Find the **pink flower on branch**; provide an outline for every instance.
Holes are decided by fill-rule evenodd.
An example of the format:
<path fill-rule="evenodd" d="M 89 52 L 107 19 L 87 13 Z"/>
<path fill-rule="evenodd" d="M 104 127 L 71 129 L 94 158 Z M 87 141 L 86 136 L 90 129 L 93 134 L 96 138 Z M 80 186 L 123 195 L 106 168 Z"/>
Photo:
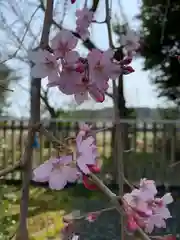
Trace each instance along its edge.
<path fill-rule="evenodd" d="M 128 30 L 127 33 L 121 36 L 121 42 L 128 54 L 128 55 L 132 56 L 132 55 L 140 46 L 139 42 L 140 40 L 140 39 L 136 33 L 136 32 L 132 30 Z"/>
<path fill-rule="evenodd" d="M 59 190 L 63 189 L 68 182 L 74 182 L 79 179 L 80 176 L 85 174 L 86 175 L 91 173 L 91 169 L 95 173 L 96 159 L 98 156 L 97 148 L 95 144 L 95 139 L 92 137 L 85 137 L 84 131 L 86 132 L 90 128 L 86 125 L 84 125 L 85 129 L 86 130 L 80 130 L 76 138 L 76 157 L 77 158 L 73 159 L 73 154 L 71 155 L 49 160 L 44 163 L 38 167 L 33 171 L 33 180 L 39 182 L 49 182 L 49 187 L 52 189 Z M 97 167 L 96 170 L 97 172 Z"/>
<path fill-rule="evenodd" d="M 92 212 L 87 215 L 86 220 L 91 223 L 92 222 L 96 221 L 97 219 L 100 214 L 99 212 Z"/>
<path fill-rule="evenodd" d="M 80 173 L 79 172 L 76 167 L 72 166 L 71 167 L 72 160 L 72 156 L 66 156 L 59 158 L 55 159 L 51 159 L 47 161 L 43 164 L 36 168 L 33 172 L 33 180 L 39 182 L 49 182 L 49 187 L 52 189 L 59 190 L 63 189 L 68 182 L 75 182 L 78 178 Z"/>
<path fill-rule="evenodd" d="M 85 40 L 89 37 L 90 33 L 89 33 L 88 29 L 93 19 L 93 12 L 91 11 L 87 8 L 84 8 L 80 10 L 79 9 L 76 11 L 76 15 L 77 19 L 76 22 L 77 28 L 76 26 L 76 31 L 80 36 L 83 40 Z"/>
<path fill-rule="evenodd" d="M 170 193 L 166 193 L 162 198 L 155 198 L 155 200 L 154 200 L 156 205 L 154 209 L 154 211 L 156 214 L 160 214 L 165 219 L 171 218 L 171 215 L 169 209 L 168 210 L 167 205 L 172 203 L 173 201 L 173 199 Z"/>
<path fill-rule="evenodd" d="M 76 138 L 77 150 L 77 165 L 82 172 L 86 175 L 91 173 L 90 169 L 89 169 L 88 165 L 95 165 L 96 163 L 96 159 L 98 155 L 97 150 L 97 148 L 95 144 L 95 139 L 92 137 L 91 136 L 83 140 L 83 136 L 80 131 Z"/>
<path fill-rule="evenodd" d="M 101 51 L 96 49 L 94 49 L 90 52 L 89 53 L 87 59 L 88 59 L 89 73 L 90 82 L 95 82 L 98 87 L 98 84 L 101 88 L 101 84 L 104 82 L 107 82 L 110 78 L 114 80 L 122 73 L 122 70 L 120 64 L 113 62 L 113 56 L 114 54 L 112 50 L 110 50 L 110 49 L 104 52 Z"/>
<path fill-rule="evenodd" d="M 93 19 L 93 12 L 89 10 L 89 9 L 85 7 L 86 8 L 76 10 L 76 15 L 77 19 L 76 22 L 77 26 L 81 26 L 83 28 L 88 28 L 90 25 Z"/>
<path fill-rule="evenodd" d="M 160 228 L 166 228 L 166 223 L 162 216 L 159 214 L 154 214 L 148 218 L 145 222 L 145 228 L 144 230 L 148 233 L 152 233 L 155 227 Z"/>
<path fill-rule="evenodd" d="M 53 49 L 54 53 L 57 58 L 62 58 L 66 56 L 66 54 L 72 50 L 77 46 L 78 40 L 70 31 L 66 30 L 62 30 L 52 39 L 51 44 L 51 48 Z"/>
<path fill-rule="evenodd" d="M 81 39 L 85 41 L 86 39 L 90 37 L 90 33 L 88 29 L 86 28 L 82 28 L 81 26 L 77 26 L 76 28 L 76 32 L 80 35 Z"/>
<path fill-rule="evenodd" d="M 170 204 L 173 200 L 173 199 L 170 193 L 165 194 L 162 198 L 155 198 L 157 191 L 154 181 L 145 179 L 141 179 L 139 189 L 135 189 L 130 193 L 128 193 L 123 196 L 124 202 L 124 208 L 126 213 L 128 217 L 128 227 L 132 232 L 134 226 L 136 225 L 143 228 L 147 233 L 151 233 L 154 229 L 155 227 L 160 228 L 165 228 L 166 224 L 165 220 L 172 217 L 167 207 L 167 204 Z"/>
<path fill-rule="evenodd" d="M 134 71 L 132 67 L 126 66 L 133 60 L 129 57 L 119 62 L 113 60 L 114 52 L 110 49 L 103 52 L 99 50 L 94 49 L 88 53 L 87 59 L 81 58 L 78 52 L 73 50 L 77 44 L 77 38 L 70 32 L 66 30 L 62 30 L 58 35 L 53 38 L 52 43 L 52 48 L 55 53 L 51 53 L 45 50 L 40 50 L 37 52 L 31 52 L 29 55 L 29 59 L 33 61 L 35 65 L 32 69 L 32 75 L 35 77 L 42 77 L 40 78 L 48 77 L 48 87 L 53 87 L 57 86 L 62 93 L 69 95 L 74 95 L 76 102 L 80 104 L 89 99 L 89 95 L 97 102 L 103 102 L 105 99 L 105 94 L 109 86 L 108 82 L 110 78 L 114 80 L 121 74 L 128 74 Z M 82 21 L 83 17 L 80 18 Z"/>
<path fill-rule="evenodd" d="M 36 78 L 43 78 L 48 77 L 49 81 L 50 82 L 57 81 L 57 80 L 59 77 L 60 70 L 59 65 L 59 61 L 57 61 L 55 55 L 46 50 L 40 50 L 36 52 L 30 51 L 28 54 L 29 60 L 36 64 L 31 68 L 31 75 Z"/>
<path fill-rule="evenodd" d="M 80 123 L 79 126 L 80 131 L 79 132 L 79 136 L 82 135 L 83 137 L 89 132 L 90 132 L 92 126 L 85 123 Z"/>
<path fill-rule="evenodd" d="M 86 188 L 90 190 L 98 190 L 98 187 L 91 181 L 87 175 L 83 175 L 83 183 L 85 187 Z M 95 174 L 100 173 L 100 169 L 97 165 L 97 164 L 95 165 L 87 165 L 90 171 L 90 172 Z"/>
<path fill-rule="evenodd" d="M 89 95 L 97 102 L 103 102 L 105 99 L 105 93 L 109 86 L 107 82 L 102 82 L 100 88 L 100 83 L 98 84 L 99 86 L 99 88 L 96 83 L 88 83 L 88 81 L 82 81 L 82 83 L 76 86 L 79 91 L 80 92 L 75 93 L 75 95 L 74 96 L 77 103 L 78 104 L 80 104 L 89 99 Z"/>
<path fill-rule="evenodd" d="M 77 85 L 81 83 L 82 75 L 82 74 L 77 71 L 76 70 L 76 66 L 78 62 L 79 58 L 79 56 L 78 52 L 74 51 L 71 51 L 67 53 L 62 64 L 62 71 L 61 71 L 59 79 L 56 80 L 58 81 L 53 82 L 47 86 L 51 87 L 58 86 L 59 90 L 68 95 L 71 95 L 79 91 L 77 87 Z"/>

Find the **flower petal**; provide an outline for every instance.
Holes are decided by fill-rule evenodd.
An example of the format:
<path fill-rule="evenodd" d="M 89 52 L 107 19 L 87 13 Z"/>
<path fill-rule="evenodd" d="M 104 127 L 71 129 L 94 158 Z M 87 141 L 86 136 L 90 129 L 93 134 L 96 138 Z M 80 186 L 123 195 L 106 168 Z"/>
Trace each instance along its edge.
<path fill-rule="evenodd" d="M 63 175 L 63 170 L 61 171 L 58 169 L 54 169 L 51 173 L 49 179 L 49 187 L 52 189 L 56 190 L 60 190 L 64 188 L 67 183 L 67 177 L 64 173 Z"/>
<path fill-rule="evenodd" d="M 44 59 L 44 51 L 41 49 L 37 51 L 29 51 L 28 54 L 28 59 L 33 62 L 36 63 L 42 63 Z"/>
<path fill-rule="evenodd" d="M 105 99 L 105 94 L 102 92 L 97 88 L 93 87 L 94 88 L 90 88 L 89 91 L 90 96 L 97 102 L 103 102 Z"/>
<path fill-rule="evenodd" d="M 67 168 L 63 170 L 65 170 L 68 177 L 68 182 L 74 182 L 79 178 L 81 173 L 79 172 L 78 172 L 77 168 L 67 167 L 65 167 Z"/>
<path fill-rule="evenodd" d="M 162 198 L 163 203 L 166 205 L 167 205 L 173 202 L 173 199 L 171 194 L 170 193 L 166 193 Z"/>
<path fill-rule="evenodd" d="M 33 66 L 31 70 L 31 76 L 35 78 L 44 78 L 48 76 L 49 72 L 49 71 L 45 64 L 37 64 Z"/>
<path fill-rule="evenodd" d="M 90 174 L 90 171 L 87 165 L 86 164 L 86 158 L 85 160 L 84 156 L 81 156 L 77 158 L 77 162 L 78 166 L 83 173 L 87 175 L 88 174 Z"/>
<path fill-rule="evenodd" d="M 86 175 L 83 175 L 83 183 L 86 189 L 87 188 L 89 190 L 98 190 L 98 187 L 93 183 L 92 183 Z"/>
<path fill-rule="evenodd" d="M 49 179 L 50 174 L 53 168 L 52 161 L 51 159 L 42 164 L 40 166 L 33 170 L 33 180 L 39 182 L 47 182 Z"/>
<path fill-rule="evenodd" d="M 72 156 L 70 155 L 68 156 L 64 156 L 60 157 L 60 163 L 67 164 L 72 162 Z"/>
<path fill-rule="evenodd" d="M 78 52 L 76 51 L 71 51 L 67 53 L 65 57 L 65 61 L 69 64 L 71 64 L 75 63 L 79 60 L 79 56 L 80 57 Z"/>
<path fill-rule="evenodd" d="M 80 92 L 82 93 L 78 93 L 74 95 L 75 100 L 78 105 L 82 104 L 84 101 L 88 100 L 88 93 L 86 92 Z"/>

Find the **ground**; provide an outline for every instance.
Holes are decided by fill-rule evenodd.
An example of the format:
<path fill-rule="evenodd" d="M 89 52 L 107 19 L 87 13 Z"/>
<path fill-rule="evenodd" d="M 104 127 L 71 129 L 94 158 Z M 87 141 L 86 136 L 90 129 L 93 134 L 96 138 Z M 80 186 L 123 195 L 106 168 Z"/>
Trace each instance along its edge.
<path fill-rule="evenodd" d="M 77 202 L 84 202 L 84 198 L 90 201 L 96 198 L 101 194 L 95 194 L 85 189 L 81 186 L 61 191 L 55 191 L 53 192 L 49 190 L 36 188 L 31 187 L 29 205 L 29 211 L 28 226 L 30 234 L 32 240 L 43 240 L 48 237 L 58 237 L 61 229 L 63 225 L 62 220 L 62 216 L 66 213 L 71 212 L 74 208 Z M 20 189 L 16 187 L 4 186 L 1 190 L 1 203 L 4 203 L 1 205 L 0 222 L 0 231 L 6 234 L 1 239 L 5 240 L 7 236 L 11 236 L 17 227 L 17 223 L 19 216 L 19 207 L 20 193 Z"/>

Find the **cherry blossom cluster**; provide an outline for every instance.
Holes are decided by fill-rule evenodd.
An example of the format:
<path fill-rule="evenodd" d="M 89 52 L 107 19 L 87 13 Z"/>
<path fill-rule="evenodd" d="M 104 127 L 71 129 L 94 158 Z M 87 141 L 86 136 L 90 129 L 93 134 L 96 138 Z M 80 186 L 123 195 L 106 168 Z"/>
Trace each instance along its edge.
<path fill-rule="evenodd" d="M 145 179 L 141 179 L 139 189 L 135 189 L 130 193 L 125 194 L 123 197 L 123 201 L 124 209 L 127 215 L 127 226 L 128 230 L 132 232 L 137 230 L 138 226 L 144 229 L 146 233 L 151 233 L 154 229 L 154 227 L 161 228 L 166 228 L 166 224 L 165 220 L 172 217 L 167 207 L 167 205 L 173 202 L 173 199 L 170 193 L 167 193 L 161 198 L 156 197 L 157 191 L 156 186 L 154 181 Z"/>
<path fill-rule="evenodd" d="M 86 58 L 80 56 L 80 54 L 75 49 L 78 43 L 78 38 L 71 32 L 67 30 L 61 30 L 51 41 L 49 50 L 41 50 L 29 52 L 29 60 L 33 62 L 34 64 L 31 71 L 31 75 L 36 78 L 48 78 L 48 87 L 56 87 L 63 93 L 67 95 L 73 95 L 78 105 L 89 99 L 89 95 L 97 102 L 103 102 L 105 99 L 105 94 L 109 86 L 109 79 L 115 80 L 122 74 L 128 74 L 134 72 L 134 69 L 129 65 L 132 60 L 132 54 L 139 46 L 137 39 L 133 40 L 131 34 L 123 38 L 124 47 L 128 49 L 127 54 L 122 60 L 117 61 L 114 57 L 115 52 L 111 49 L 107 49 L 106 51 L 101 51 L 97 49 L 93 49 L 88 53 Z M 80 38 L 84 40 L 90 35 L 88 29 L 93 19 L 93 12 L 85 8 L 76 11 L 77 20 L 76 21 L 76 30 Z"/>
<path fill-rule="evenodd" d="M 99 173 L 100 169 L 97 163 L 98 153 L 97 148 L 95 144 L 95 139 L 91 136 L 87 136 L 91 128 L 86 124 L 80 124 L 80 130 L 76 138 L 76 142 L 75 151 L 76 159 L 73 154 L 56 158 L 52 158 L 42 164 L 33 171 L 33 180 L 39 182 L 48 182 L 51 189 L 57 190 L 61 190 L 66 186 L 68 182 L 72 183 L 82 179 L 83 183 L 85 187 L 91 190 L 95 190 L 96 188 L 95 184 L 94 184 L 89 181 L 88 174 L 93 173 Z"/>

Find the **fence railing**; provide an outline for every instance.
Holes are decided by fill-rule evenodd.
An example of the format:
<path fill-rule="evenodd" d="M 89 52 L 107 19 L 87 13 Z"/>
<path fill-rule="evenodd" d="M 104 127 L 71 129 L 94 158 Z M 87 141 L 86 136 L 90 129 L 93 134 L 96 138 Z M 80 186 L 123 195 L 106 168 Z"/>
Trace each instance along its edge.
<path fill-rule="evenodd" d="M 162 182 L 170 182 L 177 185 L 179 181 L 180 165 L 177 161 L 180 161 L 180 121 L 168 121 L 164 120 L 158 121 L 145 120 L 147 121 L 133 120 L 127 120 L 121 120 L 121 125 L 123 129 L 127 129 L 128 133 L 128 148 L 130 151 L 125 152 L 124 155 L 125 173 L 132 181 L 136 181 L 142 177 L 152 178 Z M 7 120 L 9 121 L 0 121 L 0 168 L 2 169 L 14 163 L 19 160 L 23 151 L 28 128 L 28 121 Z M 107 169 L 110 169 L 112 158 L 111 160 L 112 146 L 111 144 L 113 123 L 109 120 L 98 120 L 92 122 L 93 128 L 97 132 L 96 137 L 98 148 L 104 162 L 104 166 L 108 166 Z M 61 141 L 64 137 L 75 136 L 78 130 L 78 122 L 72 119 L 64 121 L 60 120 L 48 121 L 43 121 L 43 122 L 47 128 L 52 130 Z M 38 165 L 56 153 L 52 144 L 43 135 L 39 134 L 38 139 L 40 147 L 34 150 L 33 163 L 34 167 Z M 15 173 L 8 176 L 12 178 L 19 178 L 20 174 Z"/>

